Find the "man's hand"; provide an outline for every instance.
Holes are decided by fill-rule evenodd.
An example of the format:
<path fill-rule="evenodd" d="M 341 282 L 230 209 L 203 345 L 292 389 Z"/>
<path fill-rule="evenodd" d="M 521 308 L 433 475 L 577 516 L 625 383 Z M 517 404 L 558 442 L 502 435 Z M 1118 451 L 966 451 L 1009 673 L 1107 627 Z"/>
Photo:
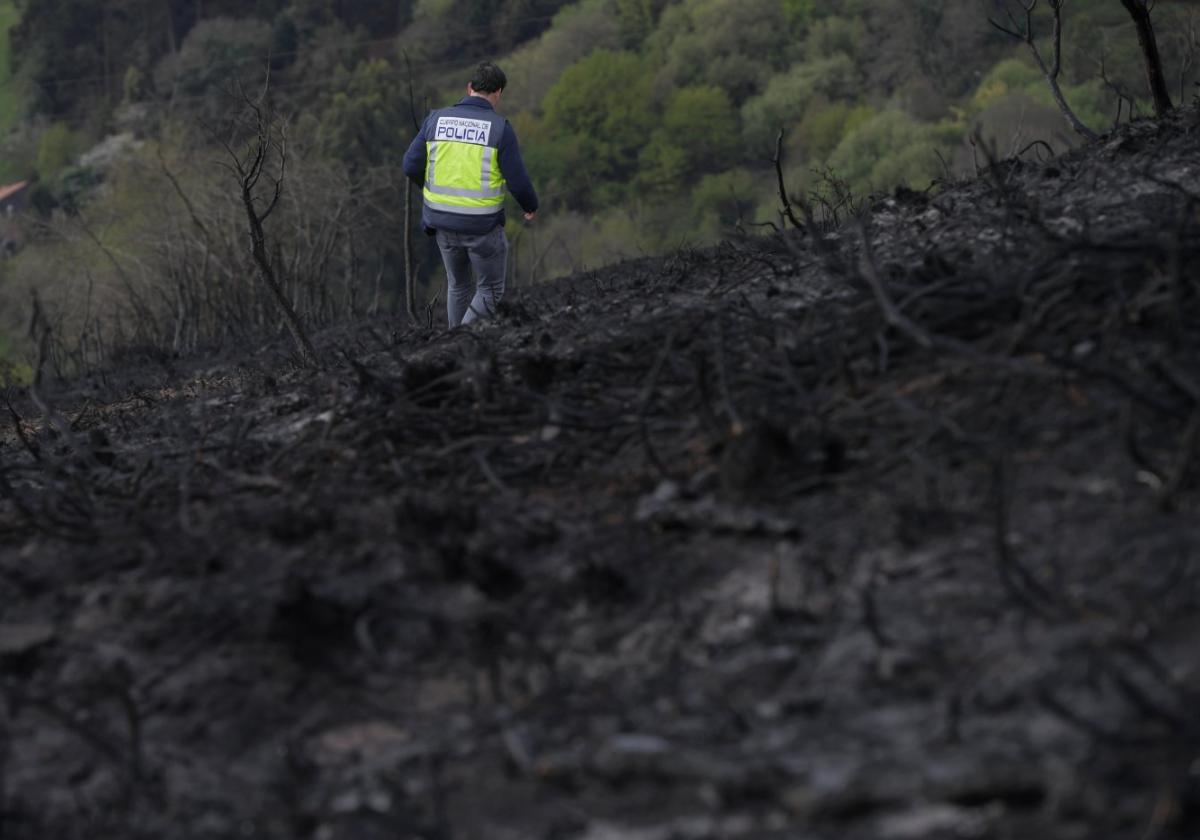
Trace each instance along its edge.
<path fill-rule="evenodd" d="M 524 219 L 531 222 L 535 219 L 537 215 L 537 211 L 531 212 L 524 212 Z"/>

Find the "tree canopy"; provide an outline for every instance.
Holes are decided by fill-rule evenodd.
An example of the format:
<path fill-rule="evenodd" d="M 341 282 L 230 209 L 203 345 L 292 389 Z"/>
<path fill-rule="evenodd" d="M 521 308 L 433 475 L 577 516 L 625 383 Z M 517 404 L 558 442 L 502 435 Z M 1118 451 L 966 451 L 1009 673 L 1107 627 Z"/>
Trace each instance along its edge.
<path fill-rule="evenodd" d="M 392 234 L 354 242 L 347 252 L 394 276 L 401 259 L 399 161 L 426 109 L 457 100 L 476 61 L 496 59 L 510 76 L 500 109 L 514 126 L 544 205 L 536 234 L 512 221 L 518 275 L 541 278 L 636 253 L 701 242 L 780 222 L 772 158 L 781 131 L 785 182 L 792 194 L 821 193 L 833 183 L 862 197 L 902 185 L 919 190 L 973 170 L 972 138 L 999 154 L 1013 154 L 1039 140 L 1059 151 L 1076 143 L 1027 48 L 989 26 L 984 7 L 951 0 L 405 0 L 0 0 L 0 174 L 6 182 L 36 178 L 34 207 L 48 219 L 69 217 L 119 197 L 153 206 L 178 199 L 174 185 L 129 174 L 162 169 L 157 155 L 210 162 L 239 90 L 269 90 L 269 106 L 288 126 L 292 151 L 321 184 L 340 184 L 356 208 Z M 1083 123 L 1102 133 L 1120 112 L 1123 119 L 1153 113 L 1131 18 L 1115 0 L 1072 0 L 1064 20 L 1062 91 Z M 1200 65 L 1199 12 L 1182 0 L 1161 0 L 1154 9 L 1167 74 L 1178 102 L 1193 95 Z M 124 227 L 123 254 L 148 266 L 145 239 Z M 1050 32 L 1043 3 L 1034 17 L 1042 44 Z M 423 272 L 436 272 L 436 257 L 420 252 Z M 112 147 L 123 155 L 90 155 L 89 149 Z"/>

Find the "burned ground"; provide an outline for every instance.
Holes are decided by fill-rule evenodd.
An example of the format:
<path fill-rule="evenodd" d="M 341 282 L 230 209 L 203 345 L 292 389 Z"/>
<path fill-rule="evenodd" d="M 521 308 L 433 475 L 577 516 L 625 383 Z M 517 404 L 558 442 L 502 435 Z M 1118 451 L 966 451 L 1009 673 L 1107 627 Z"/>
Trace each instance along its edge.
<path fill-rule="evenodd" d="M 715 250 L 631 263 L 514 294 L 497 322 L 447 334 L 365 322 L 318 335 L 319 373 L 293 365 L 284 348 L 120 370 L 39 395 L 17 393 L 0 453 L 1 837 L 7 838 L 654 838 L 1200 837 L 1200 216 L 1200 124 L 1192 112 L 1167 123 L 1136 123 L 1090 149 L 1052 162 L 1004 162 L 971 183 L 881 201 L 862 225 L 727 243 Z"/>

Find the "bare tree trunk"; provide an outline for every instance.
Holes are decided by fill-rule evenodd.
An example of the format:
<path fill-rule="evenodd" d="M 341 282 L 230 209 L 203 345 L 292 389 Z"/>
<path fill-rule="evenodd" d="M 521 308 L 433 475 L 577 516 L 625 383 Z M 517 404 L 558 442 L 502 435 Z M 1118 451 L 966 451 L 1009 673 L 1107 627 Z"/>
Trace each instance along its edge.
<path fill-rule="evenodd" d="M 404 288 L 405 308 L 411 322 L 415 324 L 417 320 L 416 307 L 416 273 L 413 244 L 412 201 L 413 182 L 406 177 L 404 219 L 404 263 L 405 281 Z"/>
<path fill-rule="evenodd" d="M 1053 98 L 1070 125 L 1076 132 L 1090 141 L 1098 140 L 1098 135 L 1081 121 L 1067 102 L 1059 83 L 1062 64 L 1062 7 L 1065 0 L 1047 0 L 1053 15 L 1053 67 L 1048 69 L 1032 38 L 1032 29 L 1028 44 L 1051 89 Z"/>
<path fill-rule="evenodd" d="M 1038 0 L 1015 0 L 1023 12 L 1023 20 L 1018 18 L 1007 2 L 1001 5 L 1008 19 L 1007 25 L 989 17 L 989 23 L 998 30 L 1026 44 L 1048 84 L 1058 108 L 1073 130 L 1089 141 L 1096 141 L 1099 136 L 1081 121 L 1067 102 L 1059 83 L 1062 66 L 1062 10 L 1065 0 L 1047 0 L 1053 19 L 1053 49 L 1052 64 L 1048 66 L 1036 43 L 1033 20 Z"/>
<path fill-rule="evenodd" d="M 793 212 L 785 186 L 785 182 L 782 165 L 782 147 L 784 136 L 784 131 L 781 127 L 777 136 L 774 159 L 772 161 L 776 171 L 778 194 L 781 204 L 781 212 L 788 221 L 797 229 L 803 230 L 804 226 L 796 217 Z"/>
<path fill-rule="evenodd" d="M 1168 91 L 1156 37 L 1151 18 L 1150 5 L 1144 0 L 1121 0 L 1135 23 L 1139 42 L 1143 55 L 1148 84 L 1154 101 L 1156 114 L 1160 118 L 1173 111 L 1174 107 Z"/>
<path fill-rule="evenodd" d="M 172 5 L 170 0 L 163 0 L 162 6 L 165 11 L 169 51 L 171 55 L 175 55 L 178 51 L 178 44 L 174 21 Z"/>
<path fill-rule="evenodd" d="M 306 333 L 274 270 L 267 248 L 263 224 L 276 208 L 282 194 L 287 162 L 286 135 L 276 124 L 272 115 L 264 112 L 261 105 L 243 94 L 253 134 L 244 157 L 235 152 L 228 143 L 222 143 L 232 160 L 230 167 L 238 179 L 241 198 L 246 214 L 251 239 L 252 255 L 262 281 L 268 287 L 305 362 L 314 368 L 320 366 L 317 354 Z M 272 183 L 272 194 L 264 211 L 256 209 L 256 188 L 265 173 Z M 272 156 L 278 160 L 278 176 L 269 175 L 266 171 Z"/>
<path fill-rule="evenodd" d="M 101 29 L 101 34 L 104 78 L 104 96 L 106 101 L 111 101 L 112 97 L 111 88 L 111 77 L 112 73 L 107 6 L 106 9 L 102 14 L 100 23 Z"/>
<path fill-rule="evenodd" d="M 1098 135 L 1080 120 L 1067 101 L 1059 83 L 1057 74 L 1048 69 L 1038 51 L 1034 49 L 1034 57 L 1049 86 L 1054 100 L 1061 113 L 1075 132 L 1090 141 L 1098 140 Z"/>
<path fill-rule="evenodd" d="M 412 233 L 413 229 L 412 218 L 412 196 L 413 182 L 406 177 L 404 220 L 405 301 L 406 310 L 412 323 L 417 323 L 416 308 L 416 268 L 413 250 Z M 416 110 L 413 68 L 407 50 L 404 54 L 406 67 L 410 115 L 415 132 L 419 134 L 421 126 Z"/>
<path fill-rule="evenodd" d="M 243 181 L 242 188 L 242 198 L 247 214 L 252 244 L 252 255 L 259 270 L 260 278 L 270 290 L 278 305 L 288 328 L 302 355 L 307 363 L 314 367 L 318 364 L 316 352 L 305 332 L 295 311 L 284 292 L 279 282 L 267 253 L 265 235 L 262 223 L 263 219 L 255 210 L 251 188 Z"/>

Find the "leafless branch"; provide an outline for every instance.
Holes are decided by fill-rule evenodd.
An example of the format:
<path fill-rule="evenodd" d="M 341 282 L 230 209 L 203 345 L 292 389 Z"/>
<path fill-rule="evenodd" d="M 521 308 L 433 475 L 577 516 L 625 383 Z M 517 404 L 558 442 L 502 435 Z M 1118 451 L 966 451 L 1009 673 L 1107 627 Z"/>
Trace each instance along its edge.
<path fill-rule="evenodd" d="M 1079 119 L 1067 101 L 1059 83 L 1062 67 L 1062 11 L 1065 0 L 1046 0 L 1052 15 L 1052 57 L 1048 65 L 1037 44 L 1034 14 L 1039 0 L 1004 0 L 1002 6 L 1009 23 L 1005 25 L 992 17 L 988 18 L 990 24 L 999 31 L 1026 44 L 1049 86 L 1058 108 L 1073 130 L 1089 141 L 1095 141 L 1099 136 Z M 1025 16 L 1020 22 L 1014 13 L 1012 2 L 1016 2 Z"/>
<path fill-rule="evenodd" d="M 1151 15 L 1154 5 L 1152 0 L 1120 0 L 1132 18 L 1136 28 L 1149 90 L 1155 105 L 1156 115 L 1161 118 L 1173 111 L 1174 107 L 1169 94 Z"/>
<path fill-rule="evenodd" d="M 781 128 L 777 137 L 773 162 L 777 176 L 778 192 L 781 203 L 781 209 L 786 219 L 797 229 L 804 229 L 804 225 L 795 217 L 786 189 L 782 166 L 782 145 L 785 131 Z"/>
<path fill-rule="evenodd" d="M 315 350 L 280 282 L 268 253 L 264 223 L 275 210 L 282 195 L 288 157 L 287 152 L 286 130 L 274 115 L 266 112 L 261 102 L 251 99 L 243 93 L 243 105 L 252 133 L 245 151 L 239 154 L 228 142 L 222 142 L 236 176 L 250 234 L 253 258 L 261 280 L 269 289 L 306 364 L 315 367 L 319 364 Z M 267 176 L 272 181 L 271 196 L 265 210 L 260 213 L 256 206 L 259 200 L 256 188 L 266 172 L 271 158 L 276 159 L 276 172 Z"/>

